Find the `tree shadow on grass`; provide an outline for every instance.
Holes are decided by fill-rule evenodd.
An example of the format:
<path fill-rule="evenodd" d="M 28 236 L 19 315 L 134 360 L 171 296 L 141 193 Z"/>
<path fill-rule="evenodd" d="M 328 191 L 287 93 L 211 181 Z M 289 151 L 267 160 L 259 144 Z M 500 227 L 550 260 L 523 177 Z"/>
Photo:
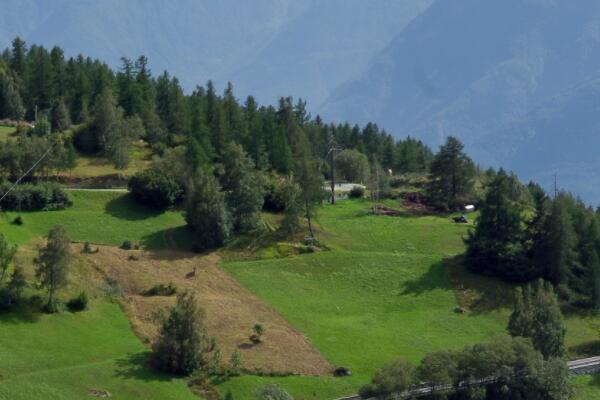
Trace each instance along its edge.
<path fill-rule="evenodd" d="M 150 358 L 150 352 L 144 352 L 131 354 L 116 360 L 117 369 L 114 376 L 122 378 L 140 380 L 148 382 L 153 381 L 166 382 L 178 378 L 178 377 L 157 371 L 151 367 L 149 360 Z"/>
<path fill-rule="evenodd" d="M 467 270 L 462 256 L 456 256 L 431 265 L 425 274 L 414 280 L 405 283 L 401 295 L 413 295 L 417 296 L 436 289 L 451 289 L 454 293 L 459 306 L 473 315 L 484 314 L 501 308 L 513 306 L 513 286 L 498 279 L 475 274 Z"/>
<path fill-rule="evenodd" d="M 153 209 L 135 201 L 131 194 L 123 194 L 123 195 L 113 199 L 108 202 L 105 207 L 105 212 L 113 217 L 130 221 L 137 221 L 158 216 L 165 212 Z"/>
<path fill-rule="evenodd" d="M 10 324 L 15 325 L 26 323 L 36 323 L 40 319 L 41 313 L 28 310 L 19 310 L 8 313 L 0 314 L 0 325 L 4 324 L 6 325 Z"/>
<path fill-rule="evenodd" d="M 589 386 L 600 387 L 600 374 L 594 374 L 593 373 L 592 378 L 588 384 Z"/>
<path fill-rule="evenodd" d="M 413 280 L 405 282 L 401 295 L 411 295 L 418 296 L 430 291 L 438 289 L 449 289 L 451 288 L 447 280 L 443 262 L 438 262 L 429 266 L 428 270 L 424 274 Z"/>
<path fill-rule="evenodd" d="M 465 265 L 464 257 L 461 255 L 445 260 L 446 268 L 459 306 L 475 315 L 483 314 L 504 308 L 512 308 L 514 301 L 514 291 L 515 285 L 505 282 L 498 278 L 476 274 L 468 270 Z"/>
<path fill-rule="evenodd" d="M 577 358 L 594 357 L 600 355 L 600 340 L 592 340 L 590 341 L 584 342 L 568 348 L 569 354 L 572 358 Z M 600 385 L 600 379 L 599 382 Z"/>
<path fill-rule="evenodd" d="M 152 250 L 163 250 L 167 249 L 176 250 L 180 250 L 190 252 L 193 250 L 193 232 L 186 224 L 178 227 L 165 229 L 158 231 L 142 237 L 140 244 L 145 248 Z"/>

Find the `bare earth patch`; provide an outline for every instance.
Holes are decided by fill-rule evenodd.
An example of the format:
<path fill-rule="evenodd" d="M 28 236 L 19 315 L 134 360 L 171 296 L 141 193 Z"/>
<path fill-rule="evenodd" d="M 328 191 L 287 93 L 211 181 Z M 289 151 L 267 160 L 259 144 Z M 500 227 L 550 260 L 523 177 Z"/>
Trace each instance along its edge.
<path fill-rule="evenodd" d="M 225 362 L 236 348 L 241 352 L 243 365 L 247 370 L 263 373 L 281 373 L 318 376 L 331 375 L 332 367 L 310 343 L 302 333 L 292 327 L 283 317 L 252 294 L 219 267 L 220 258 L 217 254 L 201 255 L 178 251 L 167 251 L 153 252 L 134 250 L 129 251 L 107 246 L 99 246 L 99 252 L 86 257 L 110 279 L 115 280 L 123 292 L 127 312 L 135 332 L 146 343 L 150 343 L 157 335 L 156 320 L 157 313 L 174 303 L 175 297 L 156 296 L 146 297 L 141 294 L 156 284 L 174 283 L 179 289 L 189 289 L 195 292 L 207 316 L 207 328 L 210 335 L 216 337 Z M 249 339 L 255 323 L 261 323 L 266 329 L 263 342 L 257 345 L 252 344 Z M 75 245 L 77 251 L 81 251 L 81 245 Z M 137 260 L 130 259 L 133 254 Z"/>

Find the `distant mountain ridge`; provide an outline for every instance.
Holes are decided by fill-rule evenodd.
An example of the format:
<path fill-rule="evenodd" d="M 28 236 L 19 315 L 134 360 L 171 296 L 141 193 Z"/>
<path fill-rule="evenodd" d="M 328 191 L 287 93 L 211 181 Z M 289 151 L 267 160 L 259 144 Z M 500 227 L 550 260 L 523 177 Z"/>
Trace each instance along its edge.
<path fill-rule="evenodd" d="M 551 171 L 565 170 L 565 162 L 577 163 L 582 170 L 589 166 L 579 154 L 589 154 L 588 148 L 594 148 L 599 132 L 590 110 L 600 105 L 596 76 L 600 70 L 600 3 L 592 0 L 569 1 L 563 0 L 508 0 L 500 1 L 457 0 L 437 2 L 420 15 L 391 41 L 390 45 L 376 57 L 366 72 L 357 80 L 340 86 L 319 110 L 326 118 L 343 119 L 354 116 L 356 122 L 375 121 L 398 136 L 413 135 L 437 146 L 446 135 L 456 135 L 464 141 L 468 151 L 479 163 L 514 168 L 525 179 L 540 178 L 547 187 L 551 184 Z M 567 175 L 562 181 L 566 189 L 585 194 L 587 200 L 600 202 L 600 191 L 594 194 L 581 181 L 574 179 L 575 172 L 571 163 Z M 592 174 L 587 174 L 600 188 L 600 168 Z M 551 120 L 542 117 L 551 107 Z M 585 105 L 585 111 L 575 109 L 574 104 Z M 545 152 L 532 148 L 544 144 Z M 549 154 L 565 154 L 555 158 Z"/>
<path fill-rule="evenodd" d="M 361 72 L 372 58 L 413 18 L 429 6 L 433 0 L 274 0 L 239 1 L 235 0 L 180 0 L 173 2 L 154 0 L 58 0 L 50 2 L 42 0 L 4 0 L 0 17 L 0 45 L 5 48 L 16 35 L 21 35 L 26 41 L 50 46 L 59 45 L 70 55 L 81 53 L 99 58 L 116 67 L 121 56 L 134 58 L 141 54 L 148 56 L 151 68 L 157 73 L 167 70 L 178 77 L 188 91 L 212 78 L 221 90 L 229 80 L 240 98 L 253 93 L 261 102 L 274 104 L 280 96 L 304 97 L 314 108 L 327 97 L 333 88 Z"/>

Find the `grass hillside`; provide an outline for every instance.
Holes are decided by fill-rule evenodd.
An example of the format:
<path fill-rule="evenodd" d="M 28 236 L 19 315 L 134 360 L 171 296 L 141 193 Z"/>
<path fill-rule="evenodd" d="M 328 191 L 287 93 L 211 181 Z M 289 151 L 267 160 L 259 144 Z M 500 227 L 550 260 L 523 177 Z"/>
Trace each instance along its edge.
<path fill-rule="evenodd" d="M 267 330 L 264 347 L 242 351 L 242 361 L 247 360 L 246 366 L 260 370 L 273 361 L 271 354 L 288 363 L 314 345 L 314 357 L 332 365 L 351 368 L 352 377 L 248 375 L 214 382 L 222 394 L 231 389 L 235 399 L 254 399 L 254 393 L 265 383 L 278 382 L 298 400 L 317 399 L 329 400 L 353 393 L 385 362 L 399 356 L 416 363 L 431 350 L 458 348 L 504 332 L 510 311 L 510 286 L 493 279 L 472 275 L 460 267 L 457 256 L 464 251 L 462 240 L 469 226 L 453 224 L 447 216 L 372 216 L 368 200 L 351 200 L 321 207 L 318 219 L 319 237 L 331 251 L 278 258 L 237 261 L 234 247 L 219 252 L 227 260 L 221 269 L 216 263 L 202 264 L 219 255 L 198 256 L 180 251 L 161 259 L 158 252 L 140 252 L 135 262 L 127 258 L 130 253 L 103 246 L 97 255 L 75 257 L 93 264 L 77 262 L 68 288 L 58 294 L 64 300 L 84 289 L 92 294 L 91 310 L 75 314 L 0 316 L 0 398 L 29 399 L 84 399 L 92 389 L 106 390 L 119 399 L 193 399 L 183 381 L 156 374 L 144 366 L 147 349 L 133 333 L 130 324 L 143 328 L 162 301 L 143 307 L 138 291 L 158 282 L 174 281 L 180 286 L 199 290 L 201 304 L 207 309 L 209 327 L 222 338 L 225 354 L 246 342 L 251 325 L 257 320 L 264 323 Z M 125 238 L 155 249 L 190 244 L 181 212 L 155 213 L 135 203 L 125 192 L 72 191 L 73 207 L 63 211 L 22 213 L 25 223 L 22 227 L 10 224 L 16 213 L 1 213 L 0 229 L 11 241 L 21 243 L 27 258 L 21 260 L 32 283 L 33 247 L 54 223 L 63 223 L 74 241 L 119 245 Z M 600 325 L 597 318 L 576 314 L 567 314 L 567 344 L 571 357 L 598 353 Z M 600 398 L 600 381 L 593 376 L 576 378 L 577 400 Z M 103 280 L 91 275 L 101 272 L 117 282 L 119 290 L 108 288 Z M 115 293 L 132 309 L 127 318 L 113 300 Z M 186 275 L 195 265 L 199 266 L 198 281 L 187 280 Z M 270 254 L 264 247 L 255 251 L 257 255 Z M 467 309 L 466 314 L 454 311 L 458 305 Z M 287 337 L 297 342 L 286 342 L 282 332 L 291 332 Z"/>
<path fill-rule="evenodd" d="M 130 156 L 130 164 L 125 170 L 119 171 L 113 165 L 107 158 L 98 156 L 92 156 L 84 154 L 78 154 L 77 165 L 71 172 L 65 174 L 67 178 L 77 178 L 85 181 L 87 179 L 92 180 L 100 180 L 110 177 L 116 178 L 120 176 L 128 177 L 147 168 L 150 164 L 152 156 L 152 151 L 146 143 L 141 140 L 134 142 Z"/>
<path fill-rule="evenodd" d="M 181 212 L 175 211 L 158 212 L 143 206 L 133 200 L 130 195 L 123 192 L 74 190 L 68 192 L 74 205 L 64 210 L 54 211 L 22 212 L 24 223 L 21 227 L 11 223 L 19 213 L 13 212 L 0 213 L 0 229 L 12 243 L 25 243 L 35 237 L 46 235 L 55 224 L 62 224 L 67 230 L 71 239 L 77 242 L 87 241 L 97 244 L 121 245 L 126 239 L 148 248 L 189 247 L 189 235 Z"/>
<path fill-rule="evenodd" d="M 5 141 L 9 138 L 11 134 L 15 132 L 15 128 L 13 127 L 0 125 L 0 143 Z"/>
<path fill-rule="evenodd" d="M 155 373 L 141 364 L 147 350 L 132 333 L 128 320 L 116 304 L 103 300 L 93 301 L 89 311 L 75 314 L 67 313 L 52 315 L 42 315 L 32 320 L 12 315 L 0 315 L 0 360 L 0 398 L 15 400 L 56 399 L 80 399 L 89 397 L 89 390 L 107 390 L 113 398 L 126 399 L 195 399 L 183 381 Z"/>
<path fill-rule="evenodd" d="M 346 201 L 323 208 L 319 220 L 322 232 L 320 238 L 332 247 L 332 251 L 290 258 L 228 263 L 224 266 L 234 277 L 274 308 L 305 334 L 333 365 L 350 367 L 353 373 L 351 378 L 279 378 L 275 379 L 293 393 L 297 399 L 330 398 L 354 393 L 360 385 L 368 381 L 375 370 L 391 359 L 401 357 L 416 363 L 427 353 L 434 350 L 462 347 L 504 332 L 510 311 L 510 287 L 493 280 L 474 276 L 461 269 L 452 259 L 464 250 L 462 239 L 468 227 L 451 223 L 447 217 L 396 217 L 372 216 L 365 211 L 370 205 L 365 201 Z M 582 343 L 598 343 L 598 320 L 572 315 L 568 320 L 568 344 L 571 348 Z M 223 390 L 231 389 L 236 399 L 251 399 L 253 393 L 266 379 L 246 376 L 234 379 L 223 385 Z M 466 314 L 455 313 L 458 304 L 471 308 Z M 587 381 L 577 381 L 586 386 Z"/>

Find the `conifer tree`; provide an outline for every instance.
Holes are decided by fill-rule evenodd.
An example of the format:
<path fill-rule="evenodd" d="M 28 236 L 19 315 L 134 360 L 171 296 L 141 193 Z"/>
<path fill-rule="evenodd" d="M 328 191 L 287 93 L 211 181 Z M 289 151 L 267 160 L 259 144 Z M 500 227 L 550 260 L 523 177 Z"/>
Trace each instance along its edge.
<path fill-rule="evenodd" d="M 543 233 L 537 245 L 541 249 L 537 252 L 538 256 L 536 260 L 544 271 L 545 278 L 556 285 L 567 282 L 569 274 L 578 258 L 576 253 L 577 239 L 573 228 L 573 224 L 570 213 L 569 213 L 566 194 L 561 193 L 557 198 L 553 200 L 550 212 L 545 221 L 543 229 Z"/>
<path fill-rule="evenodd" d="M 221 180 L 223 189 L 225 193 L 234 231 L 243 232 L 247 232 L 257 227 L 260 220 L 260 211 L 264 202 L 262 177 L 255 171 L 252 159 L 248 156 L 240 145 L 231 142 L 225 149 L 223 159 L 225 172 Z"/>
<path fill-rule="evenodd" d="M 53 103 L 50 115 L 50 122 L 52 127 L 52 131 L 63 131 L 70 128 L 71 124 L 71 119 L 63 99 L 56 99 Z"/>
<path fill-rule="evenodd" d="M 426 189 L 427 195 L 433 205 L 442 209 L 456 209 L 463 202 L 467 200 L 472 193 L 473 187 L 473 179 L 475 170 L 473 162 L 463 151 L 464 146 L 457 138 L 450 136 L 440 150 L 435 156 L 431 164 L 429 178 L 429 183 Z"/>
<path fill-rule="evenodd" d="M 525 257 L 523 222 L 523 215 L 524 211 L 521 205 L 509 197 L 512 185 L 517 184 L 515 179 L 501 169 L 495 176 L 490 183 L 483 201 L 480 205 L 480 214 L 477 220 L 475 231 L 470 231 L 466 240 L 467 248 L 467 260 L 471 270 L 496 275 L 512 281 L 527 281 L 535 277 L 534 272 L 529 266 Z"/>
<path fill-rule="evenodd" d="M 539 280 L 534 285 L 527 288 L 523 291 L 517 291 L 517 297 L 515 307 L 509 322 L 508 329 L 511 335 L 531 338 L 534 346 L 546 359 L 563 356 L 565 352 L 564 341 L 566 330 L 556 295 L 550 283 Z"/>
<path fill-rule="evenodd" d="M 0 118 L 12 118 L 18 120 L 22 120 L 25 114 L 25 108 L 17 86 L 13 78 L 12 78 L 7 74 L 0 73 Z"/>
<path fill-rule="evenodd" d="M 319 167 L 318 161 L 311 154 L 309 146 L 304 137 L 298 141 L 295 171 L 295 177 L 301 190 L 301 194 L 306 218 L 308 223 L 309 232 L 310 238 L 315 238 L 312 221 L 315 213 L 315 206 L 324 199 L 324 179 Z"/>
<path fill-rule="evenodd" d="M 284 217 L 281 223 L 281 226 L 284 231 L 290 234 L 298 230 L 300 223 L 300 218 L 302 209 L 301 198 L 301 190 L 295 181 L 290 177 L 288 177 L 283 184 L 282 194 L 284 206 Z"/>
<path fill-rule="evenodd" d="M 531 334 L 533 318 L 532 312 L 533 313 L 531 301 L 530 286 L 526 286 L 525 288 L 519 287 L 515 290 L 515 303 L 513 311 L 509 320 L 508 330 L 512 337 L 526 337 Z"/>
<path fill-rule="evenodd" d="M 0 285 L 2 284 L 6 276 L 9 267 L 14 259 L 15 255 L 16 255 L 17 247 L 9 244 L 4 235 L 0 232 Z"/>
<path fill-rule="evenodd" d="M 209 362 L 207 354 L 211 351 L 210 341 L 206 332 L 204 311 L 198 305 L 195 295 L 189 291 L 185 291 L 178 295 L 176 304 L 170 311 L 167 317 L 161 324 L 158 338 L 153 346 L 152 362 L 157 368 L 163 371 L 183 375 L 188 375 L 199 369 L 205 368 Z"/>
<path fill-rule="evenodd" d="M 186 200 L 186 213 L 185 217 L 186 221 L 195 232 L 196 246 L 199 250 L 202 250 L 219 247 L 229 238 L 231 231 L 231 218 L 228 212 L 225 201 L 225 197 L 217 183 L 211 171 L 206 168 L 200 168 L 193 176 L 188 186 Z"/>
<path fill-rule="evenodd" d="M 48 300 L 46 308 L 49 312 L 55 312 L 54 301 L 55 292 L 66 284 L 68 275 L 71 256 L 70 245 L 70 240 L 65 229 L 60 225 L 56 225 L 49 232 L 46 245 L 39 249 L 38 255 L 34 261 L 36 266 L 36 276 L 40 281 L 41 286 L 45 288 L 48 292 Z"/>

